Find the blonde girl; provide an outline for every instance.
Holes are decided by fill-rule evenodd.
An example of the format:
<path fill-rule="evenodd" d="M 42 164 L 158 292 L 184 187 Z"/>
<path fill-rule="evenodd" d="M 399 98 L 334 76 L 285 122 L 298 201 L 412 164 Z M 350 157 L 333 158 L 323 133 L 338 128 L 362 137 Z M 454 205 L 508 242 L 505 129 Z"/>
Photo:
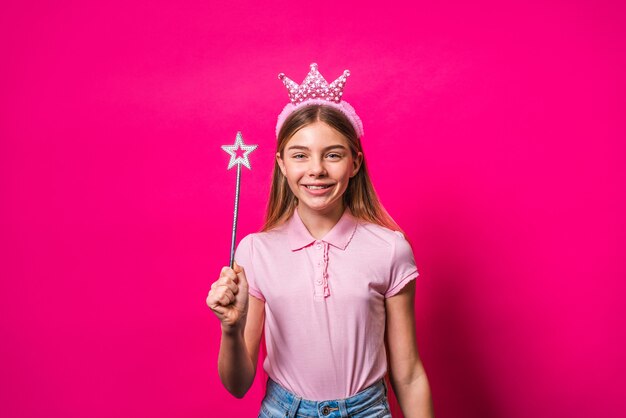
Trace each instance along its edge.
<path fill-rule="evenodd" d="M 362 125 L 353 108 L 341 99 L 348 71 L 329 85 L 313 65 L 301 86 L 280 75 L 292 99 L 280 115 L 277 127 L 277 148 L 272 182 L 265 222 L 261 232 L 248 235 L 239 242 L 234 268 L 224 267 L 205 301 L 221 322 L 222 335 L 218 363 L 221 381 L 229 392 L 240 399 L 249 390 L 255 376 L 261 337 L 264 331 L 267 353 L 263 366 L 269 377 L 258 417 L 390 417 L 385 378 L 387 373 L 405 417 L 432 418 L 433 412 L 428 379 L 417 350 L 413 304 L 417 270 L 411 248 L 401 230 L 381 205 L 369 177 L 361 145 Z"/>

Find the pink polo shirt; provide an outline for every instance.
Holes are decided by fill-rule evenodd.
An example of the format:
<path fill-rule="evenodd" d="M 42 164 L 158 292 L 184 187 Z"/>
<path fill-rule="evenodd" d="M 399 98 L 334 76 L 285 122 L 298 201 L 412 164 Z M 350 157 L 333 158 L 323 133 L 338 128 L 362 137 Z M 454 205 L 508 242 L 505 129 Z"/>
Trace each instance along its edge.
<path fill-rule="evenodd" d="M 330 232 L 320 241 L 312 237 L 296 212 L 289 220 L 271 231 L 251 234 L 242 239 L 236 251 L 236 260 L 245 270 L 251 295 L 265 302 L 265 321 L 264 328 L 267 351 L 264 368 L 271 378 L 302 398 L 319 401 L 349 397 L 374 383 L 385 375 L 387 368 L 384 340 L 385 328 L 385 310 L 384 299 L 395 295 L 411 280 L 418 276 L 411 247 L 401 234 L 377 225 L 358 220 L 347 210 Z"/>

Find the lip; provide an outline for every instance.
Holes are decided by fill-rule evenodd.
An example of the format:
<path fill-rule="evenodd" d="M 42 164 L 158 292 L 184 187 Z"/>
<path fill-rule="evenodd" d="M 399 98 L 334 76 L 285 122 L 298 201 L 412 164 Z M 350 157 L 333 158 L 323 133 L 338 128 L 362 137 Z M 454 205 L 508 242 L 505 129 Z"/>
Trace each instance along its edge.
<path fill-rule="evenodd" d="M 329 191 L 333 189 L 334 184 L 315 183 L 317 184 L 303 184 L 301 185 L 305 190 L 308 193 L 315 196 L 323 195 L 329 192 Z M 310 189 L 306 186 L 328 186 L 328 187 L 321 189 Z"/>

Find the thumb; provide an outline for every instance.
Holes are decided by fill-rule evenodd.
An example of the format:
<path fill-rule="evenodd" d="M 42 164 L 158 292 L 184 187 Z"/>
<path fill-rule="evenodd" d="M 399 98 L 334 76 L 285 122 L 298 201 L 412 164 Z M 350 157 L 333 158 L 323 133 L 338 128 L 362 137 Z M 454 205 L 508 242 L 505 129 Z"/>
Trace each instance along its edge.
<path fill-rule="evenodd" d="M 234 271 L 237 275 L 240 284 L 245 284 L 247 287 L 248 283 L 246 277 L 244 268 L 236 263 L 236 260 L 233 264 L 233 269 Z"/>

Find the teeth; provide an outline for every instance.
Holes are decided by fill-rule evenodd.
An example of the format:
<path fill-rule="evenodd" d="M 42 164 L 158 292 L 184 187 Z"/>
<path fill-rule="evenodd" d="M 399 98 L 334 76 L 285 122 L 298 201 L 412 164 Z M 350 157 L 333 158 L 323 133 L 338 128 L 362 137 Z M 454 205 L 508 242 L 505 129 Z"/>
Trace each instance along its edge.
<path fill-rule="evenodd" d="M 306 187 L 312 190 L 316 190 L 325 189 L 329 187 L 330 187 L 330 185 L 326 186 L 312 186 L 308 185 L 304 187 Z"/>

